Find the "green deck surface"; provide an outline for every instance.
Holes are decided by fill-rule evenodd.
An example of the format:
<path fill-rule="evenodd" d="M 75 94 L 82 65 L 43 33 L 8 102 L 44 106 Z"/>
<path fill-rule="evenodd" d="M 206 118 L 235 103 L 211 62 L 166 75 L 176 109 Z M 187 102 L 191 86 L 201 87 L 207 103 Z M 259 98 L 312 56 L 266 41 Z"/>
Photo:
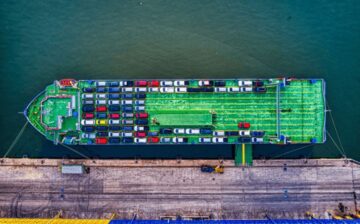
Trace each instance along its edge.
<path fill-rule="evenodd" d="M 156 121 L 159 125 L 160 126 L 203 126 L 212 125 L 212 115 L 210 112 L 204 113 L 203 112 L 196 114 L 192 113 L 190 114 L 182 113 L 179 110 L 177 114 L 176 111 L 164 111 L 165 113 L 164 114 L 160 113 L 153 113 L 150 117 L 150 121 Z"/>

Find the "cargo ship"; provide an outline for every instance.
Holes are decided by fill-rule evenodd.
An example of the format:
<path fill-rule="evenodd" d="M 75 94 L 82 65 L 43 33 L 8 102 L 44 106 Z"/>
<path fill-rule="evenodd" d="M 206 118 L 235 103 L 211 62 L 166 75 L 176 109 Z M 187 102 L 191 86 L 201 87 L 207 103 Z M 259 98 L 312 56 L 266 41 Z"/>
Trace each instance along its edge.
<path fill-rule="evenodd" d="M 274 78 L 270 79 L 182 80 L 79 80 L 69 79 L 57 80 L 42 91 L 31 101 L 24 111 L 25 116 L 31 125 L 49 140 L 55 144 L 80 145 L 113 145 L 146 144 L 309 144 L 322 143 L 326 141 L 325 123 L 326 119 L 325 88 L 325 81 L 320 79 Z"/>

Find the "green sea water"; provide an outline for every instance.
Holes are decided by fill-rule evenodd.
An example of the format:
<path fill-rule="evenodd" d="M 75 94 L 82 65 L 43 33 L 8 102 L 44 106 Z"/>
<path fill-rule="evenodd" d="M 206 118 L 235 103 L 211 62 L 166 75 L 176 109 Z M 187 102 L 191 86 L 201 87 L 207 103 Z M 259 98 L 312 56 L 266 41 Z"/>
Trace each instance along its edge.
<path fill-rule="evenodd" d="M 35 95 L 56 79 L 67 78 L 83 79 L 160 78 L 230 78 L 295 76 L 302 78 L 318 77 L 327 80 L 327 98 L 345 153 L 349 157 L 360 160 L 359 140 L 360 132 L 360 0 L 354 0 L 261 0 L 203 1 L 115 0 L 100 1 L 88 0 L 67 1 L 19 0 L 2 0 L 0 4 L 0 90 L 1 94 L 0 127 L 0 155 L 4 155 L 26 121 L 20 113 Z M 92 147 L 74 147 L 89 157 L 104 158 L 231 158 L 234 152 L 230 146 L 170 146 Z M 54 146 L 29 125 L 20 139 L 8 155 L 10 157 L 34 157 L 79 158 L 73 152 L 61 146 Z M 298 158 L 341 157 L 340 153 L 328 137 L 328 142 L 291 152 L 300 146 L 256 146 L 254 150 L 255 158 L 274 158 L 281 157 Z M 328 112 L 327 123 L 329 133 L 339 143 Z"/>

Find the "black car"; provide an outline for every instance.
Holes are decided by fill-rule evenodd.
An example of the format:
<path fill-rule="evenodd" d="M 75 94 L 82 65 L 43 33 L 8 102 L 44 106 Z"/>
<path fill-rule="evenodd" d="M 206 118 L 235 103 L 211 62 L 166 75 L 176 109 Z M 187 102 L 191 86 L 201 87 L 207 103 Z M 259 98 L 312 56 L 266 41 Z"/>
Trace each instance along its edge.
<path fill-rule="evenodd" d="M 226 85 L 226 81 L 215 81 L 214 84 L 214 86 L 219 87 L 227 86 Z"/>
<path fill-rule="evenodd" d="M 98 132 L 97 131 L 96 136 L 101 137 L 107 137 L 108 136 L 108 132 Z"/>
<path fill-rule="evenodd" d="M 109 143 L 112 144 L 119 144 L 121 139 L 118 137 L 110 137 L 109 139 Z"/>
<path fill-rule="evenodd" d="M 172 134 L 173 132 L 173 130 L 169 128 L 161 128 L 159 132 L 161 133 L 159 134 Z"/>
<path fill-rule="evenodd" d="M 94 88 L 89 87 L 85 87 L 81 90 L 84 90 L 82 91 L 86 93 L 90 93 L 94 92 Z"/>
<path fill-rule="evenodd" d="M 135 95 L 135 98 L 138 99 L 145 99 L 146 98 L 146 94 L 144 93 L 139 93 Z"/>
<path fill-rule="evenodd" d="M 133 143 L 134 139 L 133 141 L 133 138 L 129 137 L 124 137 L 122 140 L 123 143 Z"/>

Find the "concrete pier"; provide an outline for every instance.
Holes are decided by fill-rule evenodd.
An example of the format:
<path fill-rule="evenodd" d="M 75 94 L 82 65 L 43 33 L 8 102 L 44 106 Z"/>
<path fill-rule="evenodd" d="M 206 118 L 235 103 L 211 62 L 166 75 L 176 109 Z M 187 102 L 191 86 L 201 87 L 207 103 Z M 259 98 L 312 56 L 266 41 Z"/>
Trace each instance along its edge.
<path fill-rule="evenodd" d="M 300 160 L 254 160 L 252 167 L 236 167 L 233 160 L 222 161 L 225 167 L 225 174 L 202 173 L 199 167 L 203 164 L 217 165 L 220 161 L 212 160 L 68 160 L 34 159 L 2 159 L 0 163 L 0 217 L 53 217 L 61 211 L 64 218 L 109 218 L 112 214 L 121 219 L 130 219 L 136 214 L 138 219 L 157 219 L 168 217 L 227 219 L 262 219 L 267 215 L 273 218 L 303 218 L 306 212 L 312 212 L 319 218 L 326 218 L 326 211 L 334 211 L 340 202 L 350 211 L 354 210 L 360 196 L 360 165 L 354 162 L 340 159 Z M 61 174 L 59 167 L 62 164 L 83 164 L 91 169 L 89 173 L 80 175 Z"/>

